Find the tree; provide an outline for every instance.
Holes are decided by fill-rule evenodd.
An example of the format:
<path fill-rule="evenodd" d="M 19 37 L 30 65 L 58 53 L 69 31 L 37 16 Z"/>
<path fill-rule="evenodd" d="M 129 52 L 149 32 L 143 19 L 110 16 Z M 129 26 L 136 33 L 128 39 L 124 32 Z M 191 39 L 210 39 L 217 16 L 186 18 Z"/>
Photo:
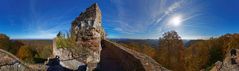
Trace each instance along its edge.
<path fill-rule="evenodd" d="M 189 46 L 190 47 L 185 50 L 185 71 L 199 71 L 204 68 L 205 68 L 208 61 L 209 53 L 209 47 L 207 41 L 197 41 L 195 42 Z"/>
<path fill-rule="evenodd" d="M 2 49 L 8 51 L 10 48 L 10 44 L 11 42 L 8 36 L 4 34 L 0 34 L 0 49 Z"/>
<path fill-rule="evenodd" d="M 183 52 L 184 48 L 183 50 L 184 47 L 183 42 L 181 38 L 177 33 L 178 32 L 173 31 L 169 31 L 169 32 L 164 33 L 162 38 L 159 39 L 159 49 L 158 47 L 159 53 L 159 58 L 160 62 L 158 62 L 164 66 L 164 67 L 174 70 L 180 71 L 184 71 L 184 57 Z"/>
<path fill-rule="evenodd" d="M 14 54 L 16 54 L 20 47 L 24 45 L 21 41 L 15 40 L 16 41 L 12 41 L 10 45 L 10 47 L 8 51 Z"/>
<path fill-rule="evenodd" d="M 12 53 L 12 54 L 16 54 L 17 52 L 21 45 L 22 47 L 23 43 L 17 40 L 10 40 L 10 39 L 7 35 L 3 34 L 0 33 L 0 49 L 2 49 Z"/>
<path fill-rule="evenodd" d="M 33 59 L 34 53 L 29 46 L 24 46 L 20 47 L 20 49 L 18 51 L 16 56 L 25 61 L 31 63 L 33 63 Z"/>

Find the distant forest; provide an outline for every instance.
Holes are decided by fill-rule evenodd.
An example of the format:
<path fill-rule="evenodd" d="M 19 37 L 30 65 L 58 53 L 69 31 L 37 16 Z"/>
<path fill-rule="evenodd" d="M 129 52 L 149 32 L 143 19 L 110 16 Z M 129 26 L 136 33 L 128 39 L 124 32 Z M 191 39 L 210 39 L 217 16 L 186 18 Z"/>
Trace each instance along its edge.
<path fill-rule="evenodd" d="M 0 34 L 0 49 L 2 49 L 10 52 L 15 55 L 22 60 L 29 63 L 43 63 L 52 53 L 52 40 L 48 39 L 50 40 L 44 39 L 46 40 L 38 39 L 40 40 L 24 39 L 10 39 L 7 35 L 3 34 Z"/>
<path fill-rule="evenodd" d="M 212 38 L 205 40 L 194 40 L 188 41 L 182 40 L 180 36 L 174 31 L 171 31 L 164 33 L 163 36 L 158 39 L 152 40 L 153 39 L 143 40 L 139 39 L 135 40 L 130 39 L 110 39 L 126 47 L 131 49 L 145 54 L 151 57 L 164 67 L 165 67 L 171 70 L 180 71 L 198 71 L 203 69 L 207 71 L 211 69 L 216 61 L 222 61 L 225 57 L 226 53 L 229 52 L 230 49 L 235 48 L 239 48 L 239 34 L 226 34 L 216 38 Z M 8 51 L 14 54 L 21 59 L 29 63 L 43 63 L 52 53 L 52 40 L 18 40 L 14 39 L 10 40 L 10 39 L 7 35 L 1 34 L 0 35 L 0 49 L 3 49 Z"/>
<path fill-rule="evenodd" d="M 171 70 L 178 71 L 199 71 L 203 69 L 207 71 L 208 71 L 213 67 L 215 62 L 218 61 L 222 61 L 225 57 L 226 53 L 228 53 L 230 49 L 235 48 L 239 48 L 239 34 L 226 34 L 216 38 L 212 38 L 205 40 L 200 39 L 198 40 L 192 40 L 188 41 L 182 40 L 178 34 L 174 31 L 170 31 L 163 34 L 163 37 L 162 37 L 157 40 L 132 40 L 132 39 L 128 41 L 126 39 L 122 40 L 118 39 L 114 39 L 112 40 L 126 47 L 142 53 L 146 54 L 154 59 L 160 64 L 165 67 Z M 148 41 L 152 42 L 154 43 L 148 43 L 150 42 Z"/>

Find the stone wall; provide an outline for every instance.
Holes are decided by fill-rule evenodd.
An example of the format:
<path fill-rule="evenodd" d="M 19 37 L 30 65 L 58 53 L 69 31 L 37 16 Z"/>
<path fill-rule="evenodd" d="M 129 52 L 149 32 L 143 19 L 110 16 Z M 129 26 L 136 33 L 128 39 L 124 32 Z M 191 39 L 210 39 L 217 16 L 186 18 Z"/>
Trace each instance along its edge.
<path fill-rule="evenodd" d="M 101 44 L 101 38 L 102 40 L 105 36 L 105 33 L 101 24 L 102 24 L 102 18 L 101 11 L 97 3 L 96 3 L 92 5 L 83 12 L 73 21 L 71 28 L 71 34 L 73 39 L 75 36 L 76 43 L 76 47 L 79 48 L 74 50 L 76 50 L 73 54 L 73 57 L 81 57 L 77 59 L 80 61 L 83 60 L 87 66 L 87 70 L 90 71 L 91 71 L 96 68 L 96 67 L 100 60 L 100 53 L 102 49 Z M 85 50 L 83 51 L 80 50 L 79 49 Z M 78 49 L 80 51 L 77 52 Z M 76 51 L 77 53 L 75 53 Z"/>
<path fill-rule="evenodd" d="M 99 66 L 98 68 L 99 70 L 108 71 L 114 70 L 123 71 L 168 71 L 167 69 L 163 67 L 151 58 L 148 56 L 144 54 L 131 50 L 120 45 L 116 43 L 112 42 L 108 40 L 103 40 L 102 43 L 102 47 L 103 49 L 101 53 L 101 60 L 98 66 Z"/>

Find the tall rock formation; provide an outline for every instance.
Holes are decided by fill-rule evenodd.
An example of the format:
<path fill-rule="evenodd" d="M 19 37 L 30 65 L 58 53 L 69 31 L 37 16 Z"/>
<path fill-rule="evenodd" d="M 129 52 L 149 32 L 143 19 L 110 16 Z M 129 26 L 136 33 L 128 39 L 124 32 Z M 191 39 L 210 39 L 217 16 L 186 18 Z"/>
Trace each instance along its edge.
<path fill-rule="evenodd" d="M 69 69 L 75 70 L 79 67 L 83 65 L 87 65 L 87 71 L 91 71 L 95 69 L 100 60 L 100 54 L 102 49 L 101 44 L 101 40 L 105 38 L 105 33 L 101 24 L 102 23 L 101 18 L 101 12 L 97 4 L 96 3 L 94 4 L 88 8 L 83 12 L 72 22 L 71 31 L 71 38 L 69 39 L 73 39 L 74 43 L 75 43 L 73 47 L 67 48 L 56 48 L 56 46 L 53 46 L 53 53 L 55 56 L 59 56 L 61 61 L 61 65 Z"/>
<path fill-rule="evenodd" d="M 78 36 L 78 41 L 88 40 L 93 39 L 104 39 L 105 37 L 105 33 L 101 24 L 102 24 L 102 17 L 101 12 L 98 5 L 97 4 L 96 2 L 95 4 L 94 4 L 90 7 L 86 9 L 86 11 L 81 13 L 80 16 L 75 19 L 72 24 L 71 29 L 71 34 Z"/>
<path fill-rule="evenodd" d="M 75 21 L 72 24 L 71 31 L 73 36 L 76 36 L 76 41 L 77 41 L 76 45 L 79 47 L 83 47 L 83 48 L 87 49 L 86 52 L 86 57 L 83 58 L 84 62 L 89 66 L 87 67 L 93 67 L 88 69 L 90 70 L 96 68 L 97 63 L 99 63 L 100 59 L 100 53 L 102 49 L 101 44 L 101 40 L 105 38 L 105 34 L 101 24 L 102 24 L 102 17 L 101 12 L 97 4 L 96 3 L 91 6 L 92 7 L 87 8 L 85 12 L 81 13 L 79 17 L 77 17 Z M 78 55 L 77 52 L 76 54 Z"/>

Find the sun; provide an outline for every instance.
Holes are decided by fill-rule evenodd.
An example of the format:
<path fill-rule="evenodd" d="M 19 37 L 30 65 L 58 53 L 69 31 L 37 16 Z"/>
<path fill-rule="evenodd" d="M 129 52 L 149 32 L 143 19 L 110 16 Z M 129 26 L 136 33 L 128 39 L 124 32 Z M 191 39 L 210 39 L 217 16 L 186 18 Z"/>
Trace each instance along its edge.
<path fill-rule="evenodd" d="M 177 27 L 175 26 L 180 26 L 182 21 L 182 17 L 178 15 L 179 16 L 175 16 L 170 19 L 170 25 L 174 26 Z"/>

